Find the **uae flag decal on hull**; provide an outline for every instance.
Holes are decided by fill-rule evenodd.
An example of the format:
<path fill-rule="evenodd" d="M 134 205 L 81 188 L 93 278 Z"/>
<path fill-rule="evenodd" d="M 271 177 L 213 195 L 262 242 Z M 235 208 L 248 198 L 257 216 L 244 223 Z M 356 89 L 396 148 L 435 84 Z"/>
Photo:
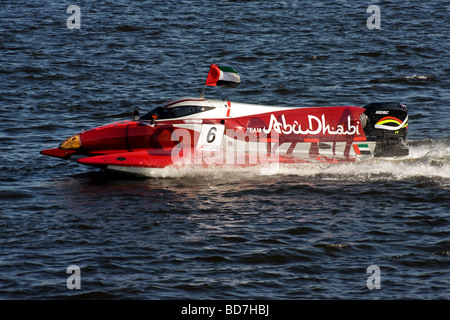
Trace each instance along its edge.
<path fill-rule="evenodd" d="M 371 155 L 371 152 L 369 147 L 368 144 L 356 144 L 352 145 L 354 146 L 355 153 L 359 155 Z"/>
<path fill-rule="evenodd" d="M 207 79 L 205 85 L 212 86 L 221 86 L 235 88 L 240 82 L 240 78 L 236 71 L 233 68 L 211 64 Z"/>

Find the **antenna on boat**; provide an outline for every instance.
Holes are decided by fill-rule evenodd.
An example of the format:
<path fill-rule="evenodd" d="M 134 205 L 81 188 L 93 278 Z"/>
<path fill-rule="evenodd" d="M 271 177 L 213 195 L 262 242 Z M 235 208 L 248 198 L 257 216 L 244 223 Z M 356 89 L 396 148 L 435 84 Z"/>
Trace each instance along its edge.
<path fill-rule="evenodd" d="M 133 120 L 135 121 L 139 120 L 139 116 L 140 112 L 139 109 L 135 109 L 137 110 L 133 110 L 132 116 L 133 114 Z"/>

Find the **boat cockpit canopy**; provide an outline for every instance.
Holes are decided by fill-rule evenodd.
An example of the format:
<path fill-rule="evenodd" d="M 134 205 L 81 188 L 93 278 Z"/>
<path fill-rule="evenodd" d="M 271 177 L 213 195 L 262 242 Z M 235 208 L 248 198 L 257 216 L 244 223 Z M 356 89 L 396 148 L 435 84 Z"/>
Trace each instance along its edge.
<path fill-rule="evenodd" d="M 184 106 L 167 107 L 165 106 L 157 107 L 148 112 L 141 117 L 140 116 L 140 120 L 168 119 L 184 117 L 189 115 L 198 113 L 214 109 L 214 107 L 202 106 L 196 106 L 182 105 Z"/>

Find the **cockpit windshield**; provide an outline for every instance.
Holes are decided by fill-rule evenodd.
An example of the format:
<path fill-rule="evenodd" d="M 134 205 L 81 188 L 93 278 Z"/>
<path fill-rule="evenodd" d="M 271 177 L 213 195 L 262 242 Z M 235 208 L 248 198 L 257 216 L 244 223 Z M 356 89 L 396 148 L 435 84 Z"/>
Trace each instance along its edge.
<path fill-rule="evenodd" d="M 179 106 L 177 107 L 157 107 L 148 112 L 141 117 L 140 116 L 140 120 L 164 119 L 169 119 L 183 117 L 193 114 L 202 112 L 214 109 L 214 107 L 200 106 Z"/>

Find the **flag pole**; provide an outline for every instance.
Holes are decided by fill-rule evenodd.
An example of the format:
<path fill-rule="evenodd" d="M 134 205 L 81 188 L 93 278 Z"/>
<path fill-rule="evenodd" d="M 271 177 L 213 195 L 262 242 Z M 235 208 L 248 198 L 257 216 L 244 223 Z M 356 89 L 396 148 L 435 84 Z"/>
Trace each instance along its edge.
<path fill-rule="evenodd" d="M 204 98 L 205 90 L 206 89 L 206 85 L 204 85 L 201 96 L 200 97 L 200 98 Z"/>

